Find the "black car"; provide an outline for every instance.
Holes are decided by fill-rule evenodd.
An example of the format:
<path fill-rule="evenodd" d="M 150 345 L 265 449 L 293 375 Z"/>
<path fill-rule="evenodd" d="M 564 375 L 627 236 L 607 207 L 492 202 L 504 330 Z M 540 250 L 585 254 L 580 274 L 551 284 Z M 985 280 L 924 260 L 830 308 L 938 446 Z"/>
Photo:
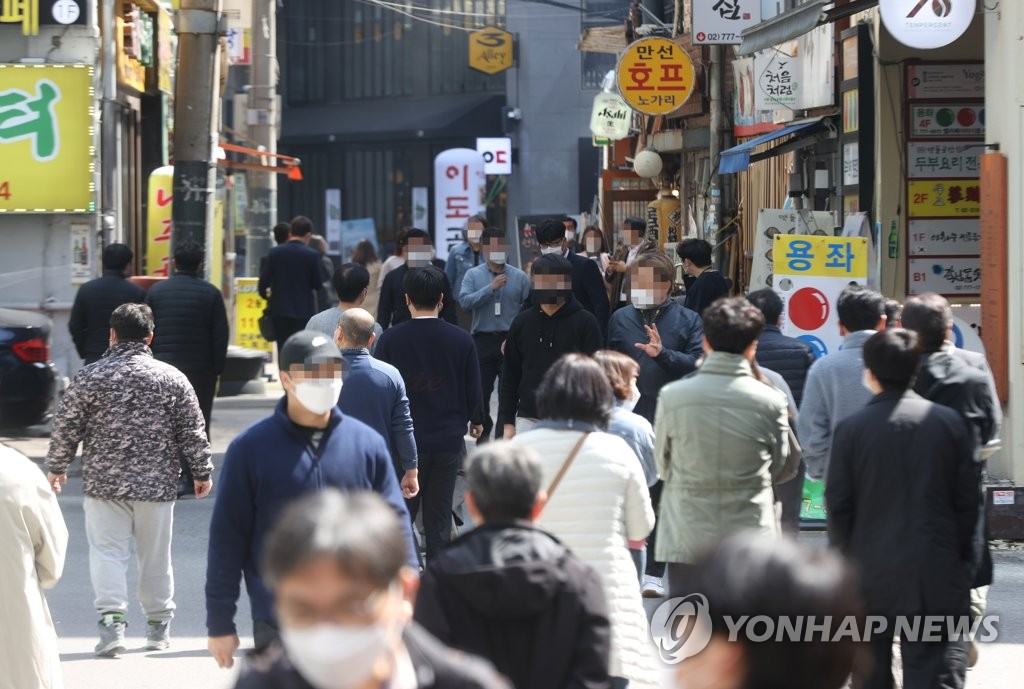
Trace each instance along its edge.
<path fill-rule="evenodd" d="M 52 325 L 49 318 L 41 314 L 0 308 L 0 428 L 18 428 L 42 423 L 48 418 L 55 391 L 56 372 L 50 358 L 50 336 Z"/>

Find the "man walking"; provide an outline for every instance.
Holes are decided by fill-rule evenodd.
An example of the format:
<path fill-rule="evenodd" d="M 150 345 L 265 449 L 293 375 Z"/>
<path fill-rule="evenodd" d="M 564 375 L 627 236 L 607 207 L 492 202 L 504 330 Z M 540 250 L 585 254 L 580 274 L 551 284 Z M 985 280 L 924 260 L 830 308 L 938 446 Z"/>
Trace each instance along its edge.
<path fill-rule="evenodd" d="M 117 307 L 126 303 L 142 303 L 145 299 L 145 292 L 127 279 L 134 252 L 127 245 L 114 242 L 103 249 L 103 275 L 82 285 L 77 291 L 70 316 L 69 330 L 77 352 L 86 365 L 99 360 L 109 346 L 110 316 Z"/>
<path fill-rule="evenodd" d="M 406 257 L 405 263 L 389 272 L 382 283 L 377 320 L 385 330 L 393 326 L 407 321 L 412 317 L 405 296 L 404 280 L 407 274 L 413 269 L 433 266 L 439 270 L 443 271 L 447 265 L 434 257 L 434 248 L 429 234 L 422 229 L 412 228 L 407 231 L 398 244 L 403 250 Z M 440 313 L 440 319 L 456 325 L 457 321 L 455 294 L 451 284 L 442 272 L 444 279 L 442 291 L 443 298 Z"/>
<path fill-rule="evenodd" d="M 52 489 L 59 493 L 79 444 L 83 443 L 82 462 L 86 537 L 89 545 L 89 565 L 99 622 L 100 640 L 94 651 L 98 656 L 113 656 L 124 652 L 125 619 L 128 608 L 127 585 L 128 561 L 134 548 L 139 571 L 139 598 L 147 618 L 146 649 L 159 650 L 169 647 L 169 626 L 175 610 L 171 550 L 173 511 L 181 462 L 187 463 L 192 473 L 196 498 L 204 498 L 212 489 L 211 451 L 198 401 L 189 380 L 176 368 L 154 359 L 149 346 L 155 330 L 151 308 L 142 304 L 126 304 L 116 308 L 110 319 L 110 348 L 100 361 L 81 369 L 66 392 L 56 416 L 46 464 Z"/>
<path fill-rule="evenodd" d="M 316 312 L 317 292 L 323 290 L 324 277 L 319 253 L 308 247 L 313 230 L 312 221 L 302 215 L 294 217 L 289 226 L 289 237 L 286 243 L 272 249 L 268 255 L 266 263 L 261 270 L 258 287 L 260 296 L 268 300 L 279 357 L 284 343 L 292 334 L 301 330 Z"/>
<path fill-rule="evenodd" d="M 717 299 L 729 296 L 729 283 L 719 271 L 712 269 L 712 259 L 713 247 L 705 239 L 687 238 L 677 244 L 677 257 L 681 262 L 685 275 L 684 282 L 686 286 L 684 305 L 694 311 L 699 315 Z"/>
<path fill-rule="evenodd" d="M 646 224 L 643 219 L 636 217 L 629 217 L 624 220 L 620 230 L 620 243 L 610 258 L 605 277 L 608 282 L 613 312 L 630 303 L 630 289 L 628 278 L 631 266 L 642 256 L 660 253 L 656 242 L 645 238 Z M 670 283 L 675 280 L 674 266 Z"/>
<path fill-rule="evenodd" d="M 565 236 L 564 224 L 556 220 L 550 219 L 541 223 L 535 231 L 542 255 L 554 254 L 567 260 L 571 267 L 571 288 L 573 294 L 583 308 L 594 316 L 603 335 L 608 325 L 609 313 L 609 303 L 604 281 L 597 263 L 570 250 L 568 241 Z M 538 302 L 534 301 L 532 305 L 536 306 Z"/>
<path fill-rule="evenodd" d="M 864 378 L 874 395 L 866 406 L 837 424 L 825 489 L 830 544 L 850 559 L 859 571 L 866 615 L 886 617 L 886 630 L 871 636 L 870 643 L 874 662 L 867 672 L 855 670 L 853 687 L 884 689 L 893 686 L 891 653 L 896 617 L 942 616 L 966 618 L 969 608 L 969 591 L 978 556 L 973 541 L 981 507 L 976 443 L 964 419 L 956 411 L 924 400 L 909 390 L 920 359 L 916 334 L 904 329 L 888 329 L 872 335 L 863 346 Z M 925 621 L 923 633 L 941 640 L 923 640 L 903 633 L 900 646 L 903 670 L 903 688 L 963 687 L 965 672 L 963 640 L 953 639 L 945 619 L 937 630 Z"/>
<path fill-rule="evenodd" d="M 477 214 L 466 221 L 465 239 L 450 250 L 444 267 L 444 271 L 452 290 L 453 295 L 457 297 L 461 294 L 462 283 L 466 274 L 469 270 L 482 264 L 485 260 L 483 253 L 482 239 L 486 224 L 486 219 Z M 471 313 L 457 304 L 457 314 L 459 326 L 468 331 L 471 324 Z"/>
<path fill-rule="evenodd" d="M 356 263 L 345 263 L 332 275 L 332 284 L 339 297 L 339 304 L 315 315 L 307 322 L 305 329 L 321 332 L 328 336 L 333 337 L 340 318 L 347 310 L 361 307 L 366 299 L 369 287 L 370 277 L 369 273 L 365 267 Z M 373 322 L 373 333 L 375 338 L 379 338 L 383 331 L 380 325 Z M 369 346 L 371 354 L 376 343 L 372 341 Z"/>
<path fill-rule="evenodd" d="M 384 332 L 377 349 L 377 357 L 397 368 L 407 384 L 418 454 L 420 493 L 410 502 L 410 511 L 414 519 L 422 502 L 427 560 L 433 558 L 450 542 L 453 500 L 456 478 L 465 454 L 465 437 L 469 425 L 472 437 L 477 438 L 482 434 L 482 404 L 479 366 L 472 338 L 456 326 L 439 319 L 443 291 L 448 281 L 441 271 L 430 267 L 408 270 L 404 282 L 405 299 L 412 319 Z"/>
<path fill-rule="evenodd" d="M 477 444 L 489 442 L 495 423 L 490 414 L 490 401 L 503 361 L 502 348 L 512 322 L 529 296 L 531 285 L 529 277 L 522 271 L 507 264 L 507 246 L 504 232 L 496 228 L 488 228 L 482 235 L 482 247 L 486 263 L 468 270 L 463 280 L 459 300 L 463 309 L 472 314 L 471 331 L 478 356 L 482 386 L 484 417 L 483 432 Z M 503 427 L 498 424 L 496 436 L 501 439 Z"/>

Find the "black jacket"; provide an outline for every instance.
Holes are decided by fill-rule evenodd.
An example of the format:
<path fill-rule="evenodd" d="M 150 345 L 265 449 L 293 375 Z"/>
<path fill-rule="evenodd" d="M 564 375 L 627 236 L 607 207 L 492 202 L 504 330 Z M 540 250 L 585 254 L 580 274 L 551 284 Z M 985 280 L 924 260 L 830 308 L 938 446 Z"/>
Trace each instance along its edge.
<path fill-rule="evenodd" d="M 981 504 L 978 488 L 979 466 L 974 460 L 975 442 L 964 420 L 954 411 L 923 399 L 915 393 L 885 392 L 874 397 L 865 408 L 839 423 L 835 432 L 825 490 L 830 543 L 844 553 L 858 569 L 867 614 L 896 615 L 966 615 L 977 556 L 973 541 Z"/>
<path fill-rule="evenodd" d="M 259 295 L 268 300 L 268 289 L 273 294 L 269 298 L 271 316 L 306 321 L 316 313 L 316 294 L 323 289 L 324 280 L 320 254 L 296 240 L 291 240 L 270 250 L 261 272 L 258 285 Z"/>
<path fill-rule="evenodd" d="M 407 626 L 403 634 L 403 641 L 416 673 L 418 689 L 512 689 L 507 680 L 496 673 L 491 665 L 484 660 L 453 651 L 445 647 L 419 626 L 414 623 Z M 235 689 L 312 689 L 311 685 L 292 667 L 280 645 L 275 644 L 259 654 L 249 657 L 235 685 Z"/>
<path fill-rule="evenodd" d="M 603 337 L 606 332 L 610 314 L 610 308 L 608 294 L 602 273 L 597 262 L 569 251 L 567 258 L 572 265 L 572 285 L 573 293 L 584 309 L 590 312 L 596 319 Z"/>
<path fill-rule="evenodd" d="M 683 305 L 702 316 L 704 310 L 719 298 L 727 297 L 729 293 L 729 284 L 726 278 L 717 270 L 710 269 L 703 272 L 691 282 L 684 282 L 686 289 Z"/>
<path fill-rule="evenodd" d="M 70 315 L 69 330 L 79 356 L 88 364 L 97 361 L 107 349 L 109 344 L 110 318 L 113 311 L 124 303 L 142 303 L 146 296 L 143 289 L 127 280 L 121 272 L 116 270 L 104 270 L 103 276 L 85 283 L 78 289 Z"/>
<path fill-rule="evenodd" d="M 534 393 L 544 375 L 553 363 L 564 354 L 575 352 L 592 354 L 601 348 L 603 341 L 600 329 L 592 314 L 584 309 L 573 297 L 552 316 L 545 314 L 540 306 L 529 307 L 516 316 L 507 335 L 499 389 L 499 424 L 514 424 L 516 416 L 537 418 Z"/>
<path fill-rule="evenodd" d="M 808 371 L 815 358 L 812 348 L 803 341 L 783 335 L 779 327 L 768 325 L 759 338 L 756 353 L 756 360 L 759 365 L 775 372 L 782 376 L 792 391 L 795 403 L 799 406 L 802 400 L 804 387 Z"/>
<path fill-rule="evenodd" d="M 196 272 L 178 271 L 171 277 L 152 286 L 145 300 L 152 310 L 155 322 L 154 337 L 151 347 L 155 358 L 172 365 L 185 373 L 211 373 L 218 376 L 224 369 L 228 344 L 228 323 L 222 294 L 214 285 L 197 276 Z"/>
<path fill-rule="evenodd" d="M 605 689 L 610 687 L 609 664 L 610 626 L 602 584 L 595 571 L 574 557 L 567 548 L 550 535 L 527 524 L 485 525 L 460 537 L 430 564 L 422 577 L 414 619 L 446 645 L 489 659 L 519 689 Z"/>
<path fill-rule="evenodd" d="M 386 275 L 382 285 L 378 306 L 377 321 L 384 330 L 411 319 L 411 315 L 405 299 L 404 279 L 410 269 L 406 263 L 392 270 Z M 443 302 L 439 317 L 448 322 L 458 326 L 455 296 L 446 276 L 442 294 Z M 444 262 L 436 260 L 431 262 L 443 273 Z"/>

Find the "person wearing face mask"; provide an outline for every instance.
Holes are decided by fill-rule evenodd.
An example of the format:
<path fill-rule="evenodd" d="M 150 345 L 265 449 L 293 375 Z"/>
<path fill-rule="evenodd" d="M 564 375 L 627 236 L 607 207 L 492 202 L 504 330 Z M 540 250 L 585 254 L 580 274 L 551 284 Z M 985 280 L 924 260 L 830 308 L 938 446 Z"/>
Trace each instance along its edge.
<path fill-rule="evenodd" d="M 562 256 L 546 254 L 534 261 L 532 268 L 533 301 L 536 305 L 523 309 L 512 322 L 506 340 L 499 389 L 498 423 L 503 425 L 503 438 L 508 439 L 534 426 L 538 418 L 534 393 L 543 376 L 554 362 L 564 354 L 576 352 L 591 354 L 601 348 L 602 333 L 592 314 L 585 310 L 575 298 L 572 286 L 573 265 Z"/>
<path fill-rule="evenodd" d="M 581 238 L 579 255 L 583 256 L 597 263 L 603 274 L 607 271 L 610 259 L 610 255 L 607 252 L 606 244 L 604 234 L 598 227 L 592 225 L 585 228 Z"/>
<path fill-rule="evenodd" d="M 571 291 L 581 306 L 595 317 L 603 335 L 607 326 L 609 313 L 607 294 L 600 270 L 594 262 L 569 250 L 563 223 L 556 220 L 545 220 L 536 229 L 536 235 L 542 255 L 558 255 L 568 260 L 571 267 Z"/>
<path fill-rule="evenodd" d="M 684 305 L 700 315 L 713 302 L 729 294 L 729 281 L 718 271 L 712 268 L 713 247 L 708 241 L 696 238 L 687 238 L 677 244 L 677 257 L 681 262 L 685 275 L 684 282 L 686 289 Z"/>
<path fill-rule="evenodd" d="M 281 623 L 281 640 L 246 662 L 235 689 L 512 689 L 484 659 L 451 651 L 410 619 L 419 581 L 415 570 L 407 566 L 401 521 L 385 502 L 372 493 L 326 490 L 288 505 L 267 537 L 260 572 L 274 593 L 276 614 Z"/>
<path fill-rule="evenodd" d="M 471 332 L 479 360 L 484 409 L 484 431 L 477 444 L 489 442 L 494 424 L 490 411 L 490 401 L 503 361 L 502 347 L 512 322 L 530 293 L 531 284 L 528 276 L 516 267 L 506 264 L 508 247 L 504 231 L 489 227 L 482 236 L 482 246 L 486 263 L 471 269 L 466 273 L 459 296 L 461 307 L 472 314 Z M 497 426 L 497 439 L 502 437 L 502 425 Z"/>
<path fill-rule="evenodd" d="M 465 275 L 469 270 L 482 264 L 485 260 L 482 243 L 483 234 L 486 226 L 486 219 L 479 215 L 475 215 L 467 220 L 465 231 L 465 240 L 450 249 L 444 268 L 445 274 L 449 281 L 453 294 L 459 295 Z M 456 309 L 459 326 L 469 332 L 471 324 L 471 312 L 456 304 Z"/>
<path fill-rule="evenodd" d="M 646 222 L 640 217 L 629 217 L 624 220 L 621 228 L 619 245 L 609 260 L 605 270 L 604 276 L 608 283 L 613 312 L 630 303 L 629 269 L 641 256 L 660 253 L 656 241 L 645 238 Z"/>
<path fill-rule="evenodd" d="M 434 248 L 429 234 L 422 229 L 412 228 L 405 233 L 400 243 L 406 259 L 404 264 L 390 271 L 384 279 L 381 288 L 377 316 L 377 321 L 385 330 L 395 325 L 408 321 L 411 317 L 405 298 L 404 279 L 411 269 L 432 266 L 437 268 L 443 272 L 446 268 L 445 262 L 435 258 Z M 444 277 L 443 294 L 444 298 L 440 318 L 452 324 L 458 324 L 453 288 L 448 278 Z"/>
<path fill-rule="evenodd" d="M 384 438 L 364 423 L 341 413 L 337 406 L 342 387 L 343 356 L 333 340 L 320 332 L 304 330 L 291 336 L 282 348 L 280 375 L 285 394 L 273 414 L 244 430 L 228 447 L 219 478 L 224 488 L 218 492 L 211 519 L 205 594 L 209 650 L 221 667 L 231 667 L 239 642 L 234 621 L 239 592 L 240 579 L 244 578 L 250 602 L 256 649 L 264 648 L 276 639 L 279 627 L 273 608 L 273 597 L 256 568 L 268 533 L 286 503 L 304 494 L 329 488 L 372 490 L 386 500 L 403 524 L 406 560 L 411 567 L 418 567 L 418 558 L 409 517 Z"/>
<path fill-rule="evenodd" d="M 566 250 L 571 253 L 579 253 L 579 247 L 576 240 L 577 236 L 578 223 L 573 217 L 568 215 L 563 217 L 562 222 L 564 229 L 564 236 L 566 244 Z"/>

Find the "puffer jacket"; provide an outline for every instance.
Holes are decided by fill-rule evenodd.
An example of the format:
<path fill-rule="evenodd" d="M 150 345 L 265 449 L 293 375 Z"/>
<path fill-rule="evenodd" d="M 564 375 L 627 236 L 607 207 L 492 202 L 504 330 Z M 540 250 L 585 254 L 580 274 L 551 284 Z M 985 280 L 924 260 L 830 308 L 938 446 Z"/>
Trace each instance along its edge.
<path fill-rule="evenodd" d="M 541 421 L 534 430 L 515 436 L 511 442 L 536 449 L 543 462 L 542 486 L 548 487 L 585 431 L 591 433 L 549 500 L 535 526 L 552 534 L 571 550 L 575 556 L 600 574 L 607 602 L 611 628 L 610 675 L 628 679 L 630 688 L 657 687 L 658 672 L 634 566 L 626 540 L 642 540 L 650 534 L 655 521 L 644 473 L 632 449 L 620 437 L 601 432 L 587 423 L 574 422 Z"/>
<path fill-rule="evenodd" d="M 758 340 L 756 359 L 759 365 L 780 374 L 789 386 L 798 408 L 801 402 L 808 371 L 815 358 L 812 348 L 805 342 L 782 334 L 779 327 L 768 325 Z"/>
<path fill-rule="evenodd" d="M 105 270 L 103 276 L 90 281 L 81 286 L 76 294 L 69 321 L 69 330 L 79 356 L 88 364 L 99 360 L 107 349 L 109 344 L 110 318 L 113 311 L 118 307 L 126 303 L 143 303 L 146 295 L 142 288 L 127 280 L 120 270 Z"/>
<path fill-rule="evenodd" d="M 212 373 L 218 376 L 224 368 L 228 343 L 228 323 L 223 298 L 220 291 L 212 284 L 200 278 L 195 272 L 179 271 L 174 276 L 152 286 L 145 300 L 153 311 L 155 323 L 152 350 L 155 358 L 170 364 L 187 373 Z"/>

